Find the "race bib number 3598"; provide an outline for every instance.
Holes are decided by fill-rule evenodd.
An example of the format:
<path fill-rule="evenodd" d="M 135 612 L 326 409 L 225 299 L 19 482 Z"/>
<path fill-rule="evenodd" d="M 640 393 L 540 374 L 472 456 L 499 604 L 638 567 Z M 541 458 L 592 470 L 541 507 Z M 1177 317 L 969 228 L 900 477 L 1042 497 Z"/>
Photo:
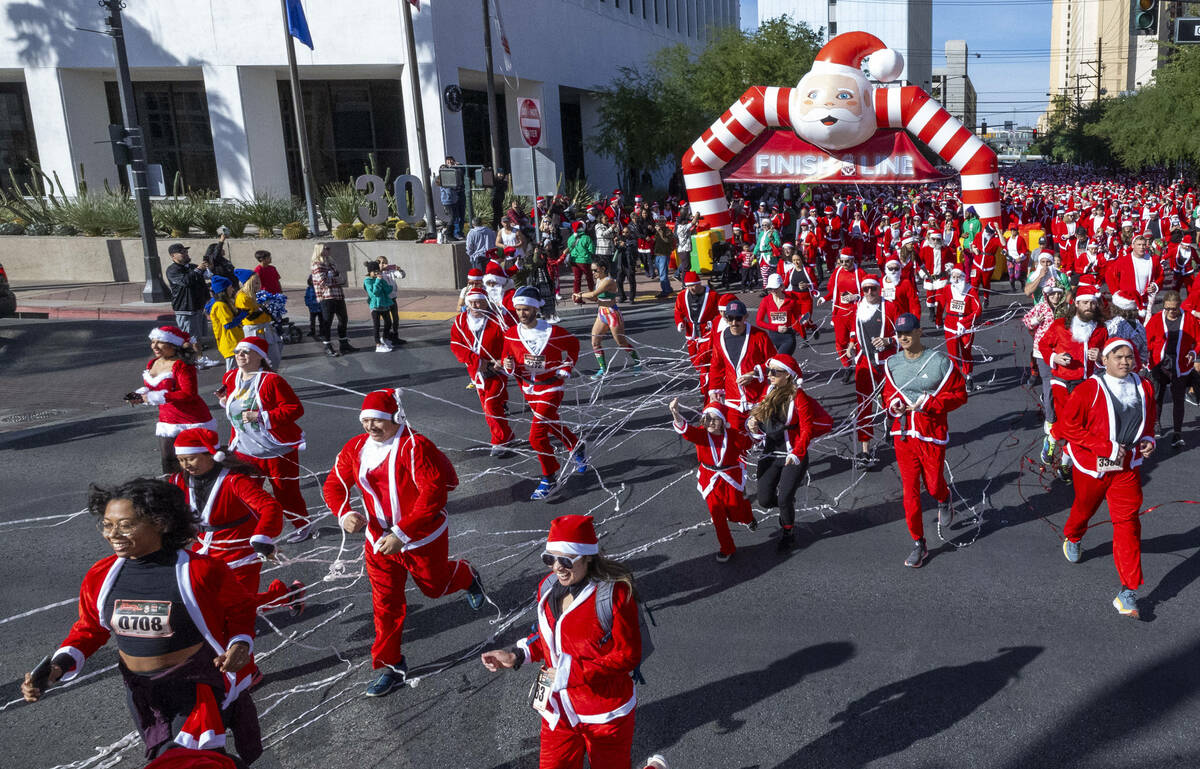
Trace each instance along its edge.
<path fill-rule="evenodd" d="M 115 599 L 111 625 L 114 632 L 121 636 L 144 638 L 170 638 L 173 634 L 173 630 L 169 624 L 171 601 Z"/>

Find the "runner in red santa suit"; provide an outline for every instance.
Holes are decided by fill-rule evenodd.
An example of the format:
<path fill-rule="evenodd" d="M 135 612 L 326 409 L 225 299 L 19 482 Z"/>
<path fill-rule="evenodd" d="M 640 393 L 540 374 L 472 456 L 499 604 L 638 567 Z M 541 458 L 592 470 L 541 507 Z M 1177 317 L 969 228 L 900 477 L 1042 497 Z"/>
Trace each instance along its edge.
<path fill-rule="evenodd" d="M 931 229 L 920 249 L 918 276 L 922 279 L 925 293 L 925 301 L 930 321 L 937 326 L 942 326 L 942 312 L 944 308 L 940 306 L 938 299 L 941 289 L 947 285 L 948 277 L 944 270 L 946 264 L 956 261 L 948 248 L 943 245 L 942 233 Z"/>
<path fill-rule="evenodd" d="M 296 422 L 304 413 L 303 405 L 284 378 L 271 370 L 267 358 L 267 342 L 259 337 L 247 337 L 236 344 L 234 357 L 236 368 L 224 374 L 218 396 L 231 425 L 230 449 L 234 451 L 236 459 L 253 467 L 252 477 L 261 484 L 263 479 L 270 480 L 273 496 L 280 502 L 287 520 L 297 529 L 285 541 L 297 544 L 307 539 L 315 532 L 307 516 L 307 506 L 300 490 L 301 467 L 298 461 L 298 452 L 305 447 L 304 433 Z"/>
<path fill-rule="evenodd" d="M 865 271 L 855 266 L 852 253 L 845 248 L 839 256 L 836 269 L 831 273 L 825 295 L 819 299 L 822 304 L 828 301 L 833 301 L 831 320 L 835 333 L 835 348 L 842 367 L 842 380 L 845 384 L 851 381 L 854 371 L 848 349 L 849 340 L 854 324 L 855 305 L 862 296 L 861 282 L 869 277 Z"/>
<path fill-rule="evenodd" d="M 471 609 L 480 610 L 486 599 L 478 572 L 465 560 L 449 558 L 448 519 L 444 510 L 448 493 L 459 484 L 453 465 L 429 439 L 409 428 L 398 389 L 371 391 L 364 399 L 359 418 L 365 433 L 346 442 L 323 486 L 324 499 L 345 532 L 355 533 L 366 528 L 364 551 L 366 570 L 371 585 L 375 633 L 371 653 L 373 669 L 384 669 L 366 691 L 367 696 L 383 696 L 405 683 L 408 667 L 401 647 L 406 611 L 405 587 L 410 574 L 423 595 L 433 599 L 465 590 Z M 358 488 L 366 514 L 355 512 L 350 505 L 351 489 Z"/>
<path fill-rule="evenodd" d="M 970 282 L 976 293 L 980 298 L 985 309 L 989 305 L 991 290 L 991 281 L 997 262 L 998 256 L 1002 249 L 1002 242 L 990 225 L 981 228 L 969 245 L 970 259 Z"/>
<path fill-rule="evenodd" d="M 906 313 L 920 315 L 920 301 L 915 288 L 913 282 L 904 276 L 902 263 L 897 259 L 893 258 L 886 261 L 880 282 L 881 297 L 885 303 L 893 305 L 896 316 Z"/>
<path fill-rule="evenodd" d="M 232 730 L 239 758 L 248 765 L 263 753 L 257 712 L 248 690 L 257 671 L 252 655 L 255 632 L 255 601 L 223 561 L 187 550 L 195 534 L 194 519 L 177 487 L 158 479 L 136 479 L 112 488 L 90 487 L 88 509 L 115 553 L 91 566 L 81 584 L 77 618 L 61 647 L 24 678 L 21 688 L 25 701 L 36 702 L 50 683 L 78 678 L 87 659 L 115 635 L 127 705 L 145 746 L 146 760 L 177 746 L 224 753 L 227 729 Z"/>
<path fill-rule="evenodd" d="M 143 404 L 158 406 L 158 420 L 155 433 L 159 441 L 163 475 L 168 475 L 179 470 L 173 451 L 173 438 L 184 430 L 199 427 L 215 430 L 218 425 L 198 391 L 195 353 L 189 334 L 174 326 L 164 326 L 152 330 L 149 335 L 153 356 L 142 373 L 143 387 L 126 395 L 124 400 L 132 406 Z"/>
<path fill-rule="evenodd" d="M 305 585 L 297 579 L 288 586 L 279 579 L 272 580 L 266 591 L 259 592 L 263 559 L 275 560 L 276 550 L 275 541 L 282 528 L 283 512 L 277 500 L 262 489 L 261 484 L 245 472 L 253 472 L 254 467 L 227 457 L 215 432 L 196 427 L 178 435 L 174 447 L 183 472 L 172 475 L 169 480 L 183 491 L 189 508 L 198 515 L 199 536 L 191 548 L 195 552 L 219 558 L 227 563 L 249 593 L 256 594 L 258 607 L 276 608 L 286 605 L 295 617 L 303 612 Z"/>
<path fill-rule="evenodd" d="M 1007 264 L 1007 272 L 1010 283 L 1010 290 L 1015 292 L 1024 286 L 1025 275 L 1029 265 L 1030 255 L 1026 238 L 1020 232 L 1018 228 L 1014 227 L 1005 233 L 1004 240 L 1004 251 Z"/>
<path fill-rule="evenodd" d="M 503 369 L 521 382 L 521 389 L 532 415 L 529 443 L 537 454 L 542 477 L 531 497 L 532 501 L 546 499 L 555 489 L 555 476 L 561 466 L 554 455 L 550 440 L 551 434 L 569 450 L 576 474 L 587 472 L 587 466 L 584 443 L 559 419 L 559 409 L 564 393 L 565 384 L 579 357 L 579 340 L 560 326 L 550 324 L 537 316 L 542 303 L 536 288 L 525 286 L 518 290 L 513 301 L 517 311 L 518 323 L 505 332 Z"/>
<path fill-rule="evenodd" d="M 1163 284 L 1163 271 L 1160 261 L 1151 257 L 1147 247 L 1148 241 L 1143 235 L 1137 235 L 1132 238 L 1129 253 L 1123 254 L 1108 265 L 1105 274 L 1105 279 L 1110 291 L 1114 294 L 1119 291 L 1129 296 L 1136 297 L 1140 316 L 1146 318 L 1148 309 L 1154 302 L 1154 298 Z"/>
<path fill-rule="evenodd" d="M 766 388 L 766 362 L 776 351 L 765 331 L 747 324 L 747 308 L 740 300 L 732 299 L 726 305 L 723 327 L 718 326 L 714 333 L 709 374 L 709 400 L 723 403 L 729 407 L 728 421 L 737 431 L 742 429 L 745 415 L 761 400 Z"/>
<path fill-rule="evenodd" d="M 980 320 L 982 309 L 979 298 L 972 285 L 967 282 L 965 273 L 960 267 L 954 267 L 949 272 L 949 284 L 943 288 L 939 302 L 945 308 L 944 321 L 944 330 L 946 341 L 946 351 L 965 378 L 967 391 L 972 392 L 983 388 L 973 382 L 973 339 Z"/>
<path fill-rule="evenodd" d="M 782 278 L 777 272 L 769 275 L 766 284 L 768 293 L 760 302 L 756 315 L 756 326 L 766 331 L 771 342 L 779 353 L 790 355 L 795 352 L 797 332 L 803 327 L 803 310 L 795 295 L 784 291 Z"/>
<path fill-rule="evenodd" d="M 811 330 L 814 340 L 819 339 L 821 328 L 813 321 L 812 312 L 815 300 L 821 295 L 817 288 L 817 279 L 811 267 L 805 264 L 799 252 L 793 250 L 789 251 L 790 244 L 785 244 L 786 264 L 781 258 L 780 265 L 780 274 L 783 279 L 784 290 L 795 302 L 800 313 L 800 322 L 795 329 L 801 339 L 807 339 Z"/>
<path fill-rule="evenodd" d="M 886 359 L 897 351 L 895 323 L 899 315 L 897 304 L 880 300 L 880 282 L 873 277 L 863 281 L 864 298 L 857 304 L 854 330 L 851 337 L 850 348 L 855 360 L 855 383 L 856 403 L 855 418 L 859 448 L 854 460 L 855 466 L 863 469 L 877 465 L 878 460 L 869 453 L 869 444 L 874 436 L 873 424 L 876 416 L 880 390 L 884 377 L 883 368 Z"/>
<path fill-rule="evenodd" d="M 1071 391 L 1096 371 L 1101 350 L 1109 336 L 1099 314 L 1099 297 L 1089 289 L 1080 287 L 1073 305 L 1062 318 L 1055 318 L 1038 343 L 1042 358 L 1049 365 L 1051 377 L 1051 395 L 1055 420 L 1050 424 L 1040 457 L 1042 463 L 1048 466 L 1053 465 L 1058 442 L 1062 439 L 1057 429 Z M 1060 477 L 1069 478 L 1068 456 L 1064 454 L 1058 470 Z"/>
<path fill-rule="evenodd" d="M 734 410 L 718 403 L 709 403 L 702 411 L 697 423 L 691 424 L 680 414 L 678 400 L 674 399 L 669 405 L 675 431 L 695 446 L 699 465 L 697 472 L 697 487 L 709 510 L 719 547 L 715 560 L 719 563 L 727 563 L 737 550 L 729 528 L 729 523 L 742 523 L 756 530 L 757 524 L 745 492 L 745 454 L 751 447 L 751 439 L 731 422 Z"/>
<path fill-rule="evenodd" d="M 687 271 L 684 276 L 684 290 L 677 295 L 674 310 L 674 318 L 677 331 L 684 335 L 687 352 L 694 368 L 703 382 L 708 370 L 707 356 L 702 354 L 705 340 L 718 316 L 716 292 L 701 283 L 699 276 L 693 271 Z"/>
<path fill-rule="evenodd" d="M 513 301 L 516 292 L 511 286 L 511 281 L 500 271 L 489 266 L 489 270 L 483 279 L 483 286 L 488 297 L 490 310 L 503 329 L 507 330 L 517 321 Z"/>
<path fill-rule="evenodd" d="M 1155 388 L 1157 412 L 1161 413 L 1168 390 L 1172 400 L 1172 448 L 1178 450 L 1185 447 L 1182 430 L 1187 391 L 1200 374 L 1200 322 L 1182 310 L 1179 292 L 1165 292 L 1163 296 L 1163 310 L 1151 317 L 1145 328 L 1150 359 L 1150 374 Z"/>
<path fill-rule="evenodd" d="M 552 572 L 540 582 L 537 592 L 537 623 L 532 633 L 512 647 L 482 652 L 481 661 L 490 672 L 518 668 L 527 662 L 541 663 L 532 704 L 541 717 L 539 769 L 582 769 L 585 758 L 592 769 L 630 769 L 637 699 L 632 677 L 642 658 L 642 642 L 633 575 L 622 565 L 601 554 L 591 515 L 568 515 L 553 519 L 542 560 Z M 665 761 L 656 756 L 645 765 L 666 768 Z"/>
<path fill-rule="evenodd" d="M 1184 235 L 1175 249 L 1173 264 L 1178 277 L 1179 292 L 1183 295 L 1190 296 L 1195 292 L 1197 269 L 1200 264 L 1198 260 L 1196 249 L 1191 235 Z"/>
<path fill-rule="evenodd" d="M 923 480 L 927 490 L 937 503 L 938 532 L 949 529 L 954 517 L 943 467 L 948 437 L 947 414 L 966 403 L 967 396 L 962 375 L 944 352 L 927 348 L 922 344 L 919 318 L 911 313 L 897 317 L 896 331 L 900 354 L 893 354 L 884 363 L 883 404 L 893 419 L 891 431 L 902 484 L 905 518 L 915 546 L 905 562 L 908 567 L 919 568 L 927 557 L 921 504 L 920 485 Z"/>
<path fill-rule="evenodd" d="M 508 377 L 500 362 L 503 356 L 504 328 L 489 307 L 487 293 L 481 289 L 475 289 L 467 294 L 467 312 L 456 315 L 451 330 L 451 351 L 459 362 L 466 366 L 469 379 L 474 384 L 490 434 L 490 457 L 507 456 L 507 447 L 515 438 L 506 414 L 508 395 L 507 387 Z"/>
<path fill-rule="evenodd" d="M 1067 521 L 1063 528 L 1063 552 L 1069 562 L 1077 563 L 1082 555 L 1081 540 L 1102 501 L 1107 501 L 1113 528 L 1113 555 L 1122 588 L 1112 603 L 1121 615 L 1138 617 L 1136 590 L 1143 584 L 1140 553 L 1140 509 L 1142 498 L 1140 464 L 1155 448 L 1154 428 L 1156 417 L 1152 385 L 1133 372 L 1135 365 L 1135 351 L 1126 339 L 1114 338 L 1106 342 L 1102 352 L 1103 372 L 1091 376 L 1074 390 L 1059 418 L 1059 431 L 1066 443 L 1065 451 L 1073 460 L 1075 498 Z"/>

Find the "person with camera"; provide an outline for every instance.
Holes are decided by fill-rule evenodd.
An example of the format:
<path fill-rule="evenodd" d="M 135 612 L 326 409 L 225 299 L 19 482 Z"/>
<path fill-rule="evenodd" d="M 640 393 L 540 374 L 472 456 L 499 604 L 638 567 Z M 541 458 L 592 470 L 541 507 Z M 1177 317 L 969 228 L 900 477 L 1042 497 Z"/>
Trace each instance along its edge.
<path fill-rule="evenodd" d="M 193 346 L 197 355 L 196 364 L 198 368 L 209 368 L 220 363 L 204 355 L 201 339 L 204 333 L 204 309 L 208 299 L 208 290 L 205 271 L 208 265 L 203 262 L 198 266 L 191 262 L 188 246 L 176 242 L 167 249 L 172 262 L 164 271 L 171 293 L 171 302 L 176 322 L 176 326 L 196 340 Z"/>
<path fill-rule="evenodd" d="M 1154 385 L 1157 410 L 1161 414 L 1169 390 L 1172 401 L 1172 424 L 1171 447 L 1176 450 L 1184 448 L 1185 444 L 1182 434 L 1182 426 L 1188 389 L 1200 376 L 1200 324 L 1195 317 L 1182 311 L 1182 299 L 1177 291 L 1168 291 L 1163 294 L 1163 309 L 1151 317 L 1146 326 L 1150 371 Z"/>
<path fill-rule="evenodd" d="M 440 201 L 446 208 L 451 218 L 450 226 L 454 240 L 462 240 L 465 215 L 465 169 L 459 165 L 453 156 L 447 156 L 443 165 L 439 170 L 439 181 L 444 182 L 453 177 L 453 184 L 446 186 L 440 186 Z"/>

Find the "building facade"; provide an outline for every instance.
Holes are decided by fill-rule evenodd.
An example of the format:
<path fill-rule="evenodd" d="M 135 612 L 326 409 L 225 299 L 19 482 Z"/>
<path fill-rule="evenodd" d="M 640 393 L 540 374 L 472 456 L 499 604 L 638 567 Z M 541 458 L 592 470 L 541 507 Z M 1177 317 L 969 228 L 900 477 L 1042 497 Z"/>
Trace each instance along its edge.
<path fill-rule="evenodd" d="M 189 188 L 213 190 L 225 198 L 248 198 L 257 193 L 298 193 L 302 189 L 287 70 L 284 25 L 279 0 L 127 0 L 124 21 L 139 121 L 145 133 L 150 162 L 161 164 L 169 187 L 177 172 Z M 371 156 L 394 175 L 416 170 L 417 147 L 414 99 L 422 99 L 430 163 L 435 169 L 448 154 L 468 163 L 490 165 L 481 2 L 425 0 L 413 14 L 420 93 L 412 93 L 404 70 L 407 57 L 401 17 L 403 0 L 303 0 L 315 49 L 296 44 L 314 171 L 320 184 L 361 175 Z M 495 0 L 502 14 L 509 55 L 493 33 L 494 62 L 503 166 L 510 146 L 522 146 L 517 111 L 517 97 L 540 98 L 544 117 L 540 148 L 553 159 L 562 178 L 582 175 L 600 189 L 616 183 L 614 161 L 594 154 L 587 142 L 599 123 L 594 89 L 611 81 L 620 65 L 639 65 L 660 48 L 678 43 L 702 47 L 715 27 L 737 25 L 739 0 Z M 122 184 L 108 144 L 107 125 L 120 121 L 112 46 L 107 36 L 79 29 L 103 30 L 105 13 L 94 0 L 0 1 L 0 33 L 11 43 L 0 52 L 0 174 L 23 173 L 29 159 L 60 180 L 69 194 L 84 179 L 92 187 Z M 442 95 L 451 84 L 463 89 L 461 111 L 451 111 Z"/>
<path fill-rule="evenodd" d="M 781 16 L 789 16 L 797 22 L 804 22 L 814 30 L 823 29 L 827 40 L 838 34 L 851 31 L 861 31 L 873 34 L 890 47 L 900 52 L 904 58 L 905 67 L 900 78 L 928 90 L 932 85 L 931 59 L 932 49 L 932 3 L 928 0 L 889 0 L 885 2 L 873 2 L 866 0 L 758 0 L 758 23 Z"/>
<path fill-rule="evenodd" d="M 932 87 L 931 92 L 949 112 L 971 130 L 978 130 L 977 115 L 977 96 L 968 71 L 969 51 L 965 40 L 948 40 L 945 45 L 946 66 L 932 69 Z"/>

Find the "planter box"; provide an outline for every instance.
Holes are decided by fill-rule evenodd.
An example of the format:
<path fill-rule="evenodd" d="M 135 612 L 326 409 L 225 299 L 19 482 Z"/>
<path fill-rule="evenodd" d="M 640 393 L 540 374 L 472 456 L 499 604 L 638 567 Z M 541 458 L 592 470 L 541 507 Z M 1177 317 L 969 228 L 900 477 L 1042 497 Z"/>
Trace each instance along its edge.
<path fill-rule="evenodd" d="M 466 274 L 469 267 L 464 243 L 430 244 L 391 240 L 369 242 L 360 240 L 342 241 L 319 239 L 295 240 L 241 238 L 226 241 L 226 252 L 237 268 L 254 268 L 257 264 L 253 256 L 256 250 L 268 250 L 286 288 L 303 288 L 306 284 L 315 243 L 328 244 L 335 262 L 352 286 L 361 286 L 364 275 L 363 262 L 382 256 L 405 272 L 402 289 L 440 291 L 454 291 L 466 285 Z M 144 280 L 141 239 L 127 238 L 8 236 L 0 238 L 0 254 L 10 280 L 64 284 L 96 282 L 140 282 Z M 212 239 L 186 238 L 181 240 L 159 239 L 157 245 L 163 270 L 171 263 L 166 250 L 174 241 L 189 245 L 193 263 L 199 263 Z"/>

